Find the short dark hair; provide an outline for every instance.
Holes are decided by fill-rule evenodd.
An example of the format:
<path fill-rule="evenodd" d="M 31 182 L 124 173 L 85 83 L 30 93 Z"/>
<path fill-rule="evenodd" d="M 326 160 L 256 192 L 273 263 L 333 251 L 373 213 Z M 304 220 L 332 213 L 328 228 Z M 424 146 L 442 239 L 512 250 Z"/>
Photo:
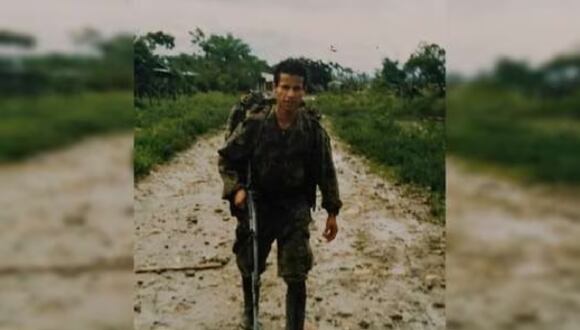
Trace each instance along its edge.
<path fill-rule="evenodd" d="M 274 86 L 278 85 L 280 78 L 280 74 L 283 73 L 299 76 L 303 78 L 303 87 L 306 87 L 307 83 L 307 71 L 305 67 L 299 59 L 289 58 L 282 61 L 275 66 L 274 71 Z"/>

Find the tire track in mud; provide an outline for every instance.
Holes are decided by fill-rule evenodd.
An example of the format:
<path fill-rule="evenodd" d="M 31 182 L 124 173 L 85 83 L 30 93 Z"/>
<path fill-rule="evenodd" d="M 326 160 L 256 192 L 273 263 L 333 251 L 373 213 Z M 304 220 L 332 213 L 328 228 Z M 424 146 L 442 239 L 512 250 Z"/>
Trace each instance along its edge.
<path fill-rule="evenodd" d="M 445 275 L 444 271 L 445 245 L 443 226 L 427 221 L 429 212 L 424 197 L 407 193 L 403 187 L 395 185 L 370 172 L 365 160 L 349 152 L 343 143 L 333 142 L 334 156 L 344 206 L 338 218 L 339 232 L 336 240 L 328 244 L 321 237 L 326 217 L 325 211 L 317 210 L 313 215 L 311 242 L 316 263 L 308 278 L 307 329 L 443 329 L 445 325 Z M 217 150 L 222 142 L 221 134 L 201 137 L 195 145 L 177 156 L 170 162 L 153 170 L 151 174 L 136 185 L 135 196 L 135 266 L 136 272 L 135 329 L 237 329 L 241 310 L 241 284 L 232 249 L 236 219 L 230 216 L 226 203 L 220 199 L 222 183 L 217 170 Z M 268 260 L 268 267 L 262 278 L 261 319 L 266 329 L 283 329 L 285 315 L 285 284 L 276 274 L 276 249 L 275 244 Z M 216 265 L 203 271 L 192 268 Z M 146 269 L 158 271 L 141 272 Z"/>

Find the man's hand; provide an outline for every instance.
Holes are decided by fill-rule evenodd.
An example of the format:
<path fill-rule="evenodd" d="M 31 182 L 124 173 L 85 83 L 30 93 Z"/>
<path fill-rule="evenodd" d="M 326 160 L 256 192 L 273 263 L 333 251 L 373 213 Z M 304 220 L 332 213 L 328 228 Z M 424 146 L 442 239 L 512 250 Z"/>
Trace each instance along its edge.
<path fill-rule="evenodd" d="M 336 215 L 332 214 L 330 214 L 327 219 L 325 229 L 323 233 L 323 237 L 326 238 L 327 242 L 331 242 L 336 236 L 338 231 L 338 227 L 336 221 Z"/>
<path fill-rule="evenodd" d="M 244 209 L 245 207 L 246 196 L 247 196 L 245 189 L 239 189 L 236 193 L 234 197 L 234 204 L 236 208 L 240 209 Z"/>

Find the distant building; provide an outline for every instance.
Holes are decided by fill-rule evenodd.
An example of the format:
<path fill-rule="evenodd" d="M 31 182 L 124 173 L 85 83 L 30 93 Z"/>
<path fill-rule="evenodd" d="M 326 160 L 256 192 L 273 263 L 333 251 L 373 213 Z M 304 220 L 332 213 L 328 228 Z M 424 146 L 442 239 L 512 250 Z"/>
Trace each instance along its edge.
<path fill-rule="evenodd" d="M 258 80 L 257 90 L 268 93 L 272 91 L 274 86 L 274 75 L 266 72 L 262 72 L 259 81 Z"/>

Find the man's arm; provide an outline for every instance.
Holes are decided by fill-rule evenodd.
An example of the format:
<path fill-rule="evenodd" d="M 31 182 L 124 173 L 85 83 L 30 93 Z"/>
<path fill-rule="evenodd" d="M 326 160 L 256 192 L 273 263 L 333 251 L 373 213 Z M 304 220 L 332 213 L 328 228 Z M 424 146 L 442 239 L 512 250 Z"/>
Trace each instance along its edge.
<path fill-rule="evenodd" d="M 319 141 L 319 158 L 318 181 L 317 183 L 321 191 L 322 197 L 322 207 L 327 211 L 329 215 L 337 216 L 342 205 L 339 194 L 339 190 L 335 167 L 333 162 L 332 151 L 329 137 L 325 130 L 320 126 Z"/>
<path fill-rule="evenodd" d="M 218 161 L 218 169 L 223 182 L 222 198 L 232 202 L 236 194 L 244 185 L 244 175 L 247 162 L 241 150 L 240 146 L 242 146 L 244 132 L 243 119 L 237 117 L 242 115 L 241 104 L 236 104 L 231 110 L 227 122 L 225 137 L 225 143 L 218 151 L 219 156 Z"/>
<path fill-rule="evenodd" d="M 322 207 L 327 211 L 328 215 L 325 228 L 323 235 L 330 243 L 336 236 L 338 229 L 336 218 L 342 205 L 339 194 L 338 182 L 332 156 L 332 151 L 329 137 L 325 130 L 320 125 L 319 144 L 319 150 L 317 150 L 319 156 L 318 185 L 321 191 L 322 197 Z"/>
<path fill-rule="evenodd" d="M 235 164 L 231 162 L 227 161 L 227 159 L 220 155 L 218 161 L 218 166 L 219 172 L 223 182 L 222 198 L 231 201 L 237 191 L 242 188 L 244 184 L 241 175 L 241 169 Z"/>

